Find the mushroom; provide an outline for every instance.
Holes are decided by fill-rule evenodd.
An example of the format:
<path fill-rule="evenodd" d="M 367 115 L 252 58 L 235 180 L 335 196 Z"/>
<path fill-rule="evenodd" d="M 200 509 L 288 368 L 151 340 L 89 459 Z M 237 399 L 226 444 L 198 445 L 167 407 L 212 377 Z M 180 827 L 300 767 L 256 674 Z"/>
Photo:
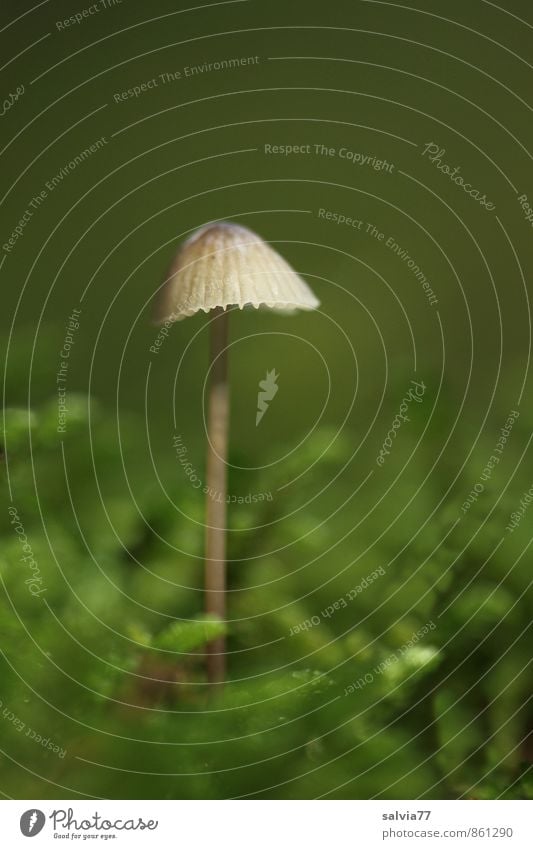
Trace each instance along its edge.
<path fill-rule="evenodd" d="M 284 259 L 259 236 L 247 228 L 230 222 L 215 222 L 202 227 L 184 242 L 178 251 L 156 298 L 155 321 L 159 324 L 177 321 L 201 311 L 214 313 L 209 325 L 210 337 L 210 370 L 208 394 L 206 486 L 205 611 L 223 621 L 226 617 L 226 507 L 229 410 L 228 357 L 228 310 L 233 307 L 266 307 L 280 312 L 291 313 L 299 309 L 312 310 L 319 306 L 319 302 L 309 287 Z M 225 637 L 220 637 L 207 644 L 207 673 L 209 682 L 216 684 L 225 681 Z"/>

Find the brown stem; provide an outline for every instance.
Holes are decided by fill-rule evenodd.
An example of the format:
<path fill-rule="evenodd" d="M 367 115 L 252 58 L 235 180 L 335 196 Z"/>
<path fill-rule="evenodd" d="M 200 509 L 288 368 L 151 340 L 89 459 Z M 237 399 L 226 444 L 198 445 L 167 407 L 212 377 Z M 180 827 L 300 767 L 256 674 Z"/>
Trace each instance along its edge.
<path fill-rule="evenodd" d="M 227 358 L 228 330 L 228 313 L 219 307 L 214 312 L 210 325 L 210 368 L 207 428 L 208 441 L 207 456 L 205 595 L 206 612 L 224 621 L 226 617 L 226 523 L 227 457 L 229 414 L 229 392 Z M 207 674 L 209 683 L 220 684 L 225 680 L 226 661 L 224 637 L 220 637 L 207 644 Z"/>

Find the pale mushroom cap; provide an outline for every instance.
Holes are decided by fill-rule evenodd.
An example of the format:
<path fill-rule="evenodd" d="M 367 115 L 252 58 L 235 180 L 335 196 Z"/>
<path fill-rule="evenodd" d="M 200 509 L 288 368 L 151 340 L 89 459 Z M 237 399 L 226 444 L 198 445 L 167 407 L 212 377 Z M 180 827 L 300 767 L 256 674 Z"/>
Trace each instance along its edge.
<path fill-rule="evenodd" d="M 236 304 L 241 310 L 244 306 L 267 307 L 278 311 L 313 310 L 319 306 L 319 302 L 307 284 L 276 251 L 271 248 L 262 238 L 246 227 L 228 222 L 217 222 L 201 228 L 182 244 L 170 268 L 168 275 L 157 296 L 154 319 L 158 323 L 180 320 L 201 310 L 207 312 L 218 307 L 227 308 Z"/>

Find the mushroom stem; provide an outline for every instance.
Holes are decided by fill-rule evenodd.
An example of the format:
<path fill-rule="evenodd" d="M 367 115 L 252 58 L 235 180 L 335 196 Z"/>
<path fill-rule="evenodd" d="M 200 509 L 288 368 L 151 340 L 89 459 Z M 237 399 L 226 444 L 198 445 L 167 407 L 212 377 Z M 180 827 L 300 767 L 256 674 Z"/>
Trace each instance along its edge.
<path fill-rule="evenodd" d="M 205 565 L 205 599 L 206 613 L 224 621 L 226 614 L 226 521 L 227 457 L 229 414 L 229 392 L 227 359 L 228 327 L 229 312 L 221 308 L 217 308 L 210 323 L 210 370 L 207 429 L 208 442 L 207 451 L 206 538 Z M 207 644 L 207 675 L 209 683 L 218 684 L 224 682 L 226 669 L 225 642 L 223 635 Z"/>

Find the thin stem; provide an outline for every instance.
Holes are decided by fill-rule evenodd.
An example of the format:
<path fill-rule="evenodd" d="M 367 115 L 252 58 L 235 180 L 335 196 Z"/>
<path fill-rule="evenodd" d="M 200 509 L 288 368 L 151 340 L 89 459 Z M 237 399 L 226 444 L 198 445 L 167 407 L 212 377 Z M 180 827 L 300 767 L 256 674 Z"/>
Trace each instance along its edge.
<path fill-rule="evenodd" d="M 218 307 L 210 323 L 210 365 L 211 369 L 209 385 L 207 432 L 208 437 L 207 458 L 205 595 L 206 612 L 224 621 L 226 616 L 226 526 L 227 460 L 229 414 L 229 392 L 227 358 L 228 328 L 228 313 Z M 207 644 L 207 672 L 209 683 L 218 684 L 224 682 L 226 669 L 225 638 L 220 637 Z"/>

